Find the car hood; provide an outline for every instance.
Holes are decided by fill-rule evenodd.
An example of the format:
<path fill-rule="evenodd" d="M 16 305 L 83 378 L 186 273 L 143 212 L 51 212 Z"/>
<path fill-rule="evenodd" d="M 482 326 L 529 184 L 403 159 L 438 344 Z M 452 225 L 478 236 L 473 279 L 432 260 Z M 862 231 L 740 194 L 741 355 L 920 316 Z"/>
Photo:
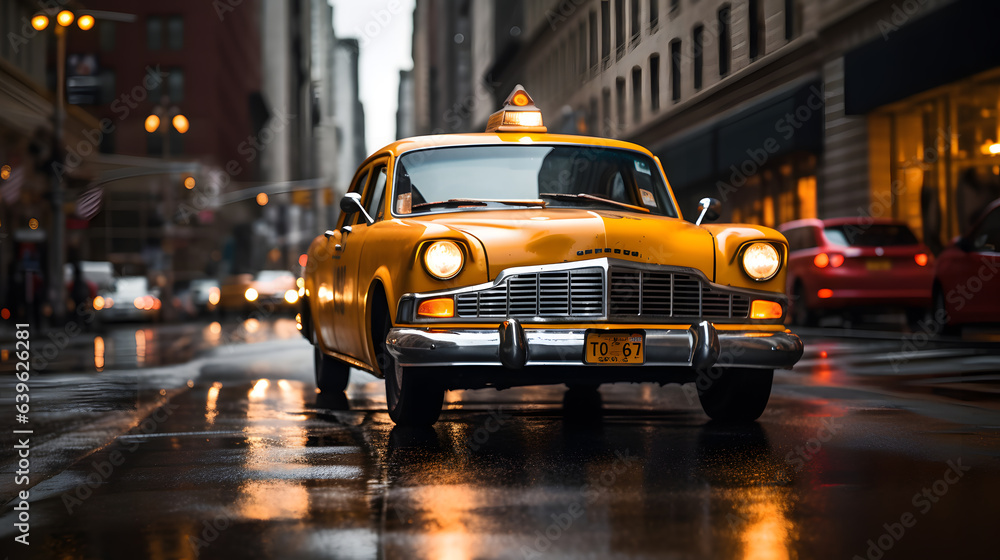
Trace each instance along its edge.
<path fill-rule="evenodd" d="M 484 211 L 452 213 L 423 217 L 423 221 L 430 221 L 473 236 L 481 242 L 487 253 L 490 280 L 495 278 L 505 268 L 578 261 L 607 257 L 642 263 L 653 263 L 694 268 L 701 271 L 711 280 L 714 276 L 714 241 L 711 234 L 704 229 L 680 219 L 622 211 L 549 208 L 541 209 Z"/>

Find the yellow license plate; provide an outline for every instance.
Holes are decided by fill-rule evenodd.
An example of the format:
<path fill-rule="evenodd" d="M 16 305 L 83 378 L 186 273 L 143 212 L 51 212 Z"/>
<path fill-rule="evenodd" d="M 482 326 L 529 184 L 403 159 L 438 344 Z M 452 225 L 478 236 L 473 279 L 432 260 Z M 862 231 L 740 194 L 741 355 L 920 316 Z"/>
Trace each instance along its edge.
<path fill-rule="evenodd" d="M 586 333 L 585 342 L 585 362 L 590 364 L 611 365 L 640 365 L 644 363 L 645 349 L 644 332 L 600 331 Z"/>
<path fill-rule="evenodd" d="M 867 270 L 872 271 L 885 271 L 892 269 L 891 262 L 887 259 L 867 259 L 866 264 Z"/>

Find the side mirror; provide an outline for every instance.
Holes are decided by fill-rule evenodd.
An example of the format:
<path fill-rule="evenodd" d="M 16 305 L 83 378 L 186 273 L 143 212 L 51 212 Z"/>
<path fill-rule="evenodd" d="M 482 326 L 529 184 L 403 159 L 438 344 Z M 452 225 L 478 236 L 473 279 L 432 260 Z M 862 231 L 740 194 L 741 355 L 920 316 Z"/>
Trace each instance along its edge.
<path fill-rule="evenodd" d="M 361 201 L 361 194 L 351 192 L 346 194 L 340 203 L 340 208 L 345 214 L 350 215 L 360 212 L 368 225 L 374 223 L 374 220 L 366 211 Z"/>
<path fill-rule="evenodd" d="M 721 202 L 717 199 L 705 197 L 699 201 L 698 208 L 699 216 L 694 225 L 700 225 L 705 221 L 714 221 L 719 219 L 721 210 Z"/>

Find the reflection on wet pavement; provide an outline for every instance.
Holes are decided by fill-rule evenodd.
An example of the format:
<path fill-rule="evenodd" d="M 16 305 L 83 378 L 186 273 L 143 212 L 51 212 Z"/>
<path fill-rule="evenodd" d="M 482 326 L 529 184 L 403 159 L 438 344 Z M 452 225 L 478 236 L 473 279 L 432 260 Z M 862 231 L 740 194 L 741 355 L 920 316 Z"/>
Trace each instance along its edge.
<path fill-rule="evenodd" d="M 914 404 L 859 387 L 856 375 L 833 358 L 859 355 L 859 350 L 831 343 L 809 353 L 801 370 L 779 373 L 770 405 L 759 423 L 744 427 L 707 422 L 689 388 L 630 385 L 604 386 L 598 394 L 555 387 L 449 392 L 441 421 L 432 429 L 394 427 L 386 415 L 382 381 L 354 371 L 345 394 L 315 394 L 308 344 L 289 341 L 219 350 L 193 374 L 190 388 L 173 398 L 165 421 L 142 425 L 33 490 L 33 536 L 38 557 L 99 558 L 597 558 L 710 558 L 777 559 L 866 557 L 869 545 L 908 512 L 916 517 L 917 526 L 891 542 L 891 558 L 982 556 L 995 552 L 989 523 L 1000 515 L 998 505 L 982 498 L 1000 492 L 1000 414 L 934 401 L 934 415 L 907 410 Z M 941 480 L 951 460 L 971 467 L 925 511 L 913 497 Z M 221 345 L 233 331 L 223 325 L 201 325 L 209 344 Z M 146 337 L 147 357 L 167 337 Z M 66 497 L 82 493 L 89 496 L 68 509 Z M 86 481 L 97 471 L 102 483 L 90 489 Z M 862 384 L 882 390 L 886 380 Z M 116 452 L 123 459 L 106 471 Z M 257 332 L 274 328 L 259 322 Z"/>

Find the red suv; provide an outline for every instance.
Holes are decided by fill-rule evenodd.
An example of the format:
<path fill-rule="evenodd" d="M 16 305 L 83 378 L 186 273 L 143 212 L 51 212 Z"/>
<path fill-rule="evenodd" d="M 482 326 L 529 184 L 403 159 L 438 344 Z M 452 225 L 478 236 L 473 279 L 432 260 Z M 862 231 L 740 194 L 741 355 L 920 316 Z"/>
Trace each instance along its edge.
<path fill-rule="evenodd" d="M 854 217 L 821 220 L 811 219 L 789 222 L 779 228 L 789 242 L 789 263 L 786 290 L 792 296 L 790 317 L 796 324 L 813 325 L 817 323 L 820 310 L 855 310 L 859 308 L 905 309 L 911 322 L 923 317 L 931 302 L 934 267 L 930 250 L 918 240 L 906 224 L 891 220 Z"/>
<path fill-rule="evenodd" d="M 947 326 L 955 326 L 965 323 L 1000 323 L 1000 233 L 1000 199 L 989 205 L 981 217 L 965 235 L 957 239 L 939 255 L 934 284 L 935 319 L 939 321 L 946 315 Z"/>

